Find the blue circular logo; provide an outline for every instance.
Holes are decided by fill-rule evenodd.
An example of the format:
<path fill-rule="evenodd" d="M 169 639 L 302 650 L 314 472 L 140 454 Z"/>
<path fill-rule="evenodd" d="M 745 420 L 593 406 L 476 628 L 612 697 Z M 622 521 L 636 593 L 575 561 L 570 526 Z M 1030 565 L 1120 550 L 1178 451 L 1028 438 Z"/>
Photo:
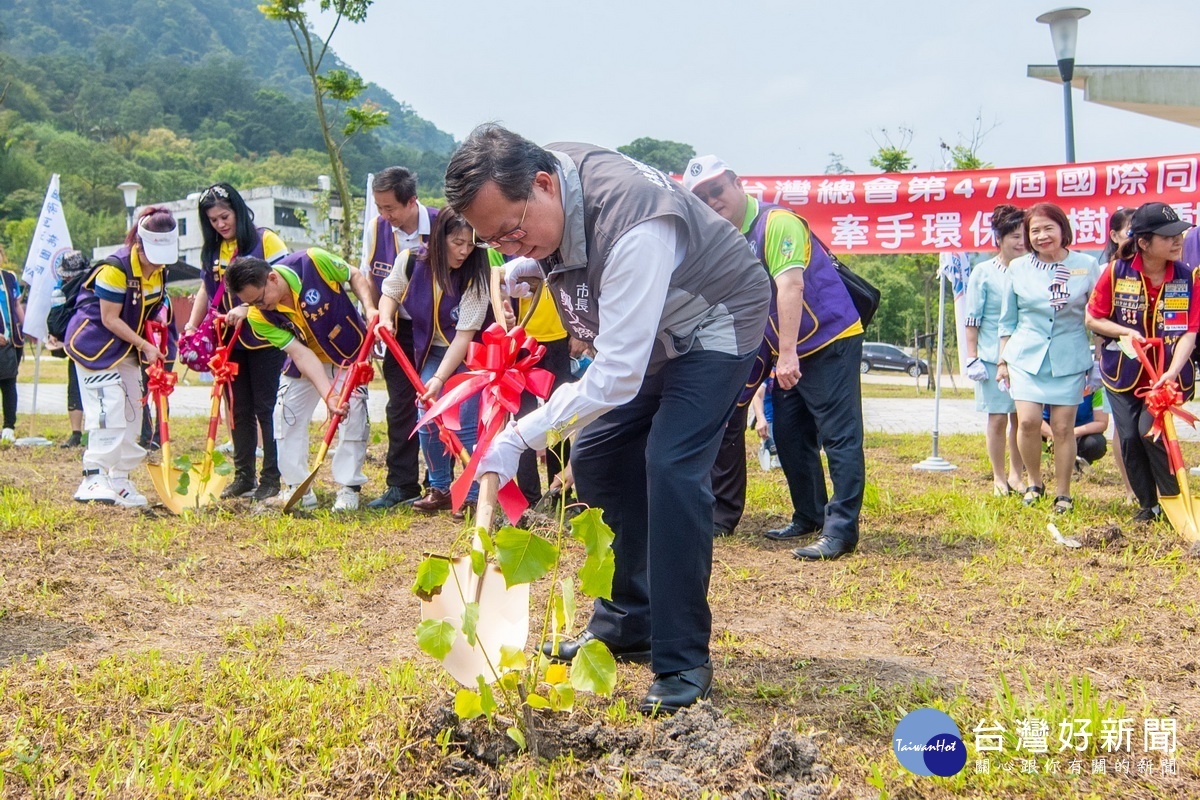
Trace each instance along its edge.
<path fill-rule="evenodd" d="M 967 758 L 966 748 L 957 725 L 946 713 L 931 708 L 921 708 L 908 713 L 898 724 L 893 735 L 893 749 L 901 765 L 914 774 L 930 777 L 934 776 L 949 777 L 958 773 L 964 768 Z"/>
<path fill-rule="evenodd" d="M 316 289 L 310 288 L 304 293 L 304 299 L 309 305 L 314 306 L 320 302 L 320 295 Z"/>

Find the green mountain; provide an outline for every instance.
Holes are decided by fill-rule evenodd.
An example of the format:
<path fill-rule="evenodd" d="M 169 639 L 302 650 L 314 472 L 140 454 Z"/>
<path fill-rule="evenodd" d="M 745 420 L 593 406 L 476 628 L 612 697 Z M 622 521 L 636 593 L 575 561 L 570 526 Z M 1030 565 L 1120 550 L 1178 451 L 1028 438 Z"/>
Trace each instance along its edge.
<path fill-rule="evenodd" d="M 246 84 L 278 92 L 307 106 L 311 104 L 310 88 L 286 25 L 265 19 L 254 0 L 83 0 L 0 0 L 0 49 L 26 62 L 35 72 L 45 70 L 58 81 L 74 73 L 76 81 L 66 80 L 60 91 L 45 98 L 54 112 L 74 111 L 81 124 L 99 123 L 127 104 L 124 94 L 141 89 L 141 94 L 161 96 L 162 109 L 147 96 L 136 110 L 149 114 L 151 125 L 159 112 L 167 118 L 177 117 L 190 134 L 200 123 L 212 121 L 214 108 L 237 106 Z M 381 143 L 444 152 L 453 149 L 453 138 L 372 83 L 365 96 L 389 112 L 390 124 L 375 134 Z M 217 82 L 207 84 L 207 97 L 173 91 L 175 79 L 193 75 Z M 326 67 L 349 69 L 334 55 L 327 57 Z"/>
<path fill-rule="evenodd" d="M 130 179 L 143 185 L 140 203 L 175 200 L 221 179 L 240 187 L 276 184 L 315 189 L 317 175 L 330 172 L 307 79 L 287 25 L 267 20 L 250 0 L 0 0 L 0 241 L 14 261 L 24 258 L 50 173 L 62 175 L 62 195 L 73 239 L 79 244 L 116 241 L 123 236 L 125 213 L 116 184 Z M 438 193 L 454 139 L 374 84 L 364 96 L 389 112 L 389 125 L 352 138 L 341 151 L 353 186 L 360 192 L 367 173 L 393 163 L 416 168 L 424 193 Z M 330 53 L 325 69 L 346 68 Z"/>

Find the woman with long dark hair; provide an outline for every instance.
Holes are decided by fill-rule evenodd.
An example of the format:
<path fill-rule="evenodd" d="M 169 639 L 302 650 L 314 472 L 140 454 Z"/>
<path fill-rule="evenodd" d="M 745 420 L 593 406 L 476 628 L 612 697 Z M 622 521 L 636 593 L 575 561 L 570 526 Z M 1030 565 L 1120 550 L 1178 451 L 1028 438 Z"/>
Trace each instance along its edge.
<path fill-rule="evenodd" d="M 79 371 L 88 444 L 83 456 L 83 481 L 73 497 L 78 501 L 107 503 L 130 507 L 147 506 L 147 501 L 130 480 L 129 473 L 143 462 L 147 451 L 137 443 L 144 411 L 140 361 L 148 364 L 167 359 L 170 341 L 159 345 L 147 337 L 146 323 L 153 318 L 168 324 L 170 319 L 165 287 L 165 267 L 178 261 L 178 225 L 170 209 L 152 206 L 143 209 L 120 250 L 102 261 L 80 288 L 64 342 L 68 356 L 74 361 Z"/>
<path fill-rule="evenodd" d="M 1129 237 L 1129 229 L 1130 221 L 1134 212 L 1133 208 L 1121 208 L 1114 211 L 1109 220 L 1109 225 L 1105 247 L 1098 260 L 1101 266 L 1106 265 L 1113 261 L 1121 244 Z"/>
<path fill-rule="evenodd" d="M 394 269 L 383 282 L 379 311 L 379 327 L 391 330 L 394 313 L 401 304 L 412 317 L 416 366 L 428 391 L 419 400 L 427 405 L 438 398 L 448 378 L 461 369 L 469 344 L 488 323 L 490 314 L 489 295 L 489 265 L 486 250 L 477 246 L 471 226 L 452 209 L 444 208 L 439 213 L 430 235 L 427 253 L 422 257 L 415 253 L 396 261 L 406 267 Z M 451 508 L 450 489 L 453 458 L 433 430 L 423 426 L 418 433 L 426 461 L 429 489 L 425 497 L 415 502 L 413 508 L 428 514 Z M 461 429 L 456 433 L 470 452 L 477 440 L 478 398 L 473 396 L 459 408 Z M 477 490 L 473 486 L 467 502 L 472 502 Z"/>
<path fill-rule="evenodd" d="M 279 493 L 280 478 L 273 424 L 273 411 L 285 354 L 254 334 L 249 325 L 244 325 L 229 359 L 239 367 L 232 383 L 233 419 L 232 431 L 235 477 L 222 493 L 222 497 L 252 497 L 259 502 Z M 203 243 L 201 253 L 202 284 L 197 293 L 191 316 L 185 328 L 185 334 L 191 334 L 200 326 L 211 309 L 225 316 L 230 329 L 247 315 L 249 309 L 224 289 L 224 274 L 230 263 L 239 256 L 253 256 L 274 264 L 289 253 L 286 246 L 274 231 L 254 225 L 254 215 L 235 188 L 227 183 L 217 183 L 201 192 L 198 204 Z M 259 480 L 254 476 L 259 429 L 262 433 L 263 464 Z"/>

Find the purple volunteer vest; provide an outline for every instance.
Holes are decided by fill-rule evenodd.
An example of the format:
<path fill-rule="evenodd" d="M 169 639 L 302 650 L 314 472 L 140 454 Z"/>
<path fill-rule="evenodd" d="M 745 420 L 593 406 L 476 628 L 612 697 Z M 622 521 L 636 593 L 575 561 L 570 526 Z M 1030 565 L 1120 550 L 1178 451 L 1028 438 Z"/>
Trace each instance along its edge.
<path fill-rule="evenodd" d="M 1184 240 L 1183 255 L 1182 253 L 1181 262 L 1193 270 L 1200 267 L 1200 227 L 1193 227 L 1187 233 Z"/>
<path fill-rule="evenodd" d="M 859 320 L 859 315 L 823 244 L 810 230 L 810 261 L 804 272 L 804 305 L 797 337 L 797 354 L 801 359 L 827 344 Z M 772 279 L 769 317 L 764 333 L 764 340 L 746 385 L 738 401 L 739 405 L 746 405 L 752 398 L 757 388 L 769 375 L 779 348 L 777 289 Z M 779 205 L 761 202 L 758 213 L 745 237 L 753 253 L 765 267 L 764 249 L 768 217 L 772 211 L 779 210 L 795 213 Z M 819 299 L 819 306 L 809 302 Z"/>
<path fill-rule="evenodd" d="M 204 266 L 202 272 L 202 281 L 211 304 L 223 284 L 226 266 L 218 262 Z M 235 349 L 259 349 L 270 346 L 266 341 L 255 335 L 248 324 L 243 324 Z M 254 248 L 248 253 L 240 253 L 235 250 L 233 258 L 244 256 L 257 258 L 265 260 L 262 235 L 267 228 L 257 227 L 258 239 Z M 235 306 L 233 294 L 226 290 L 221 294 L 220 313 L 225 314 Z"/>
<path fill-rule="evenodd" d="M 92 371 L 108 369 L 133 351 L 133 346 L 113 334 L 101 321 L 100 300 L 95 293 L 94 282 L 99 271 L 95 269 L 79 290 L 74 314 L 69 322 L 64 344 L 68 354 L 79 366 Z M 120 317 L 132 330 L 145 337 L 144 322 L 158 312 L 163 303 L 161 298 L 149 305 L 145 304 L 141 286 L 141 277 L 133 273 L 130 247 L 125 246 L 100 263 L 118 266 L 125 274 L 127 286 Z M 173 325 L 168 325 L 168 358 L 173 357 L 175 335 Z M 165 286 L 162 297 L 166 297 Z"/>
<path fill-rule="evenodd" d="M 331 284 L 324 279 L 307 250 L 289 254 L 276 264 L 275 268 L 286 266 L 300 277 L 301 287 L 296 296 L 298 310 L 303 316 L 316 341 L 310 342 L 305 340 L 303 333 L 281 311 L 264 309 L 261 314 L 269 323 L 292 334 L 311 349 L 318 348 L 326 354 L 335 365 L 344 367 L 354 359 L 365 337 L 366 325 L 358 311 L 340 284 Z M 300 373 L 289 360 L 285 373 L 292 377 L 298 377 Z"/>
<path fill-rule="evenodd" d="M 397 255 L 393 226 L 381 216 L 375 218 L 374 248 L 367 261 L 370 271 L 370 277 L 378 294 L 382 292 L 382 282 L 390 273 Z M 420 248 L 416 255 L 420 260 L 426 256 L 425 249 L 428 236 L 422 236 Z M 438 208 L 427 207 L 431 228 L 437 218 Z"/>
<path fill-rule="evenodd" d="M 1113 309 L 1109 319 L 1134 329 L 1149 337 L 1161 337 L 1164 342 L 1164 363 L 1170 365 L 1176 344 L 1186 332 L 1192 302 L 1192 269 L 1181 262 L 1173 262 L 1168 278 L 1161 286 L 1155 315 L 1151 321 L 1146 314 L 1148 302 L 1142 273 L 1132 267 L 1132 261 L 1114 260 L 1111 272 Z M 1136 388 L 1143 372 L 1140 361 L 1125 356 L 1119 348 L 1107 346 L 1114 340 L 1101 337 L 1101 371 L 1104 384 L 1112 392 L 1126 392 Z M 1194 369 L 1190 359 L 1179 375 L 1179 384 L 1186 398 L 1192 398 L 1194 386 Z"/>
<path fill-rule="evenodd" d="M 431 268 L 423 258 L 417 258 L 412 269 L 412 274 L 402 304 L 412 318 L 415 366 L 419 372 L 427 359 L 434 340 L 435 325 L 448 342 L 454 338 L 459 315 L 459 305 L 464 289 L 465 280 L 459 270 L 451 270 L 451 287 L 442 293 L 440 300 L 434 309 L 435 279 Z M 486 327 L 495 319 L 490 309 L 481 329 Z"/>

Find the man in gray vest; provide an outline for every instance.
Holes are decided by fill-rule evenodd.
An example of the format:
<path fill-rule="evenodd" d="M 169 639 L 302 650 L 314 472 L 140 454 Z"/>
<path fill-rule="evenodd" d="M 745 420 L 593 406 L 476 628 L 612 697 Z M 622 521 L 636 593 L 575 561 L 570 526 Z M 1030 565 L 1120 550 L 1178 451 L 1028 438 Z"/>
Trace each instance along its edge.
<path fill-rule="evenodd" d="M 761 342 L 770 296 L 769 280 L 737 232 L 661 172 L 612 151 L 582 143 L 556 143 L 544 149 L 500 126 L 477 127 L 451 159 L 446 175 L 446 199 L 473 225 L 479 239 L 509 255 L 527 256 L 539 261 L 565 326 L 574 337 L 593 343 L 597 357 L 579 382 L 558 387 L 546 404 L 500 433 L 480 463 L 480 472 L 497 472 L 503 483 L 513 476 L 524 449 L 546 447 L 548 431 L 561 435 L 583 428 L 571 456 L 579 499 L 601 509 L 616 534 L 613 600 L 597 600 L 587 629 L 575 639 L 544 644 L 543 651 L 556 660 L 569 661 L 588 641 L 602 640 L 618 659 L 650 662 L 656 677 L 639 708 L 647 714 L 672 713 L 709 695 L 713 679 L 710 657 L 711 617 L 707 596 L 712 561 L 713 499 L 708 480 L 723 431 Z"/>
<path fill-rule="evenodd" d="M 807 223 L 789 209 L 760 201 L 745 194 L 738 176 L 713 154 L 692 158 L 683 174 L 684 185 L 743 234 L 774 280 L 776 294 L 765 335 L 771 354 L 777 358 L 775 387 L 772 392 L 774 440 L 793 503 L 793 518 L 787 526 L 765 533 L 770 540 L 791 540 L 818 535 L 814 543 L 792 551 L 801 560 L 835 559 L 853 552 L 859 540 L 859 516 L 866 486 L 859 367 L 862 351 L 863 326 L 851 299 L 823 245 L 811 235 Z M 734 448 L 742 466 L 740 491 L 744 499 L 745 481 L 744 426 L 736 431 L 738 446 Z M 827 495 L 820 450 L 824 449 L 834 490 L 832 501 Z"/>

